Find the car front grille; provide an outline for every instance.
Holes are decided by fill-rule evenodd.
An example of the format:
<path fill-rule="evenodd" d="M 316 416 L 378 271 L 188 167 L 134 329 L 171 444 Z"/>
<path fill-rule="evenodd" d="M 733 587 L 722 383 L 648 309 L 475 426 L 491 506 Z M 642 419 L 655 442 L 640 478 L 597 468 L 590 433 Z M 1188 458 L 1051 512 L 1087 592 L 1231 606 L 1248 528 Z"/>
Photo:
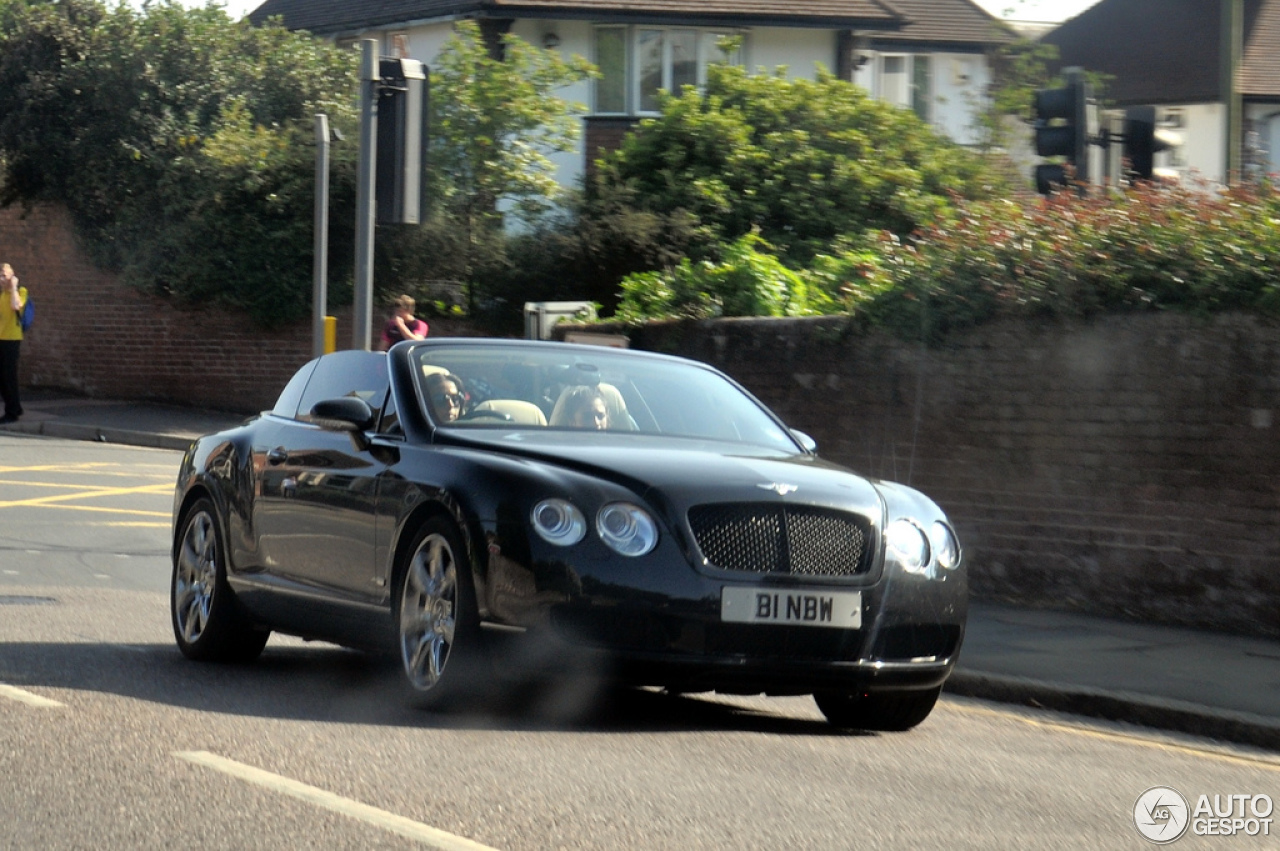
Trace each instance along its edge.
<path fill-rule="evenodd" d="M 870 525 L 864 516 L 812 506 L 761 503 L 727 503 L 694 506 L 689 512 L 689 521 L 699 548 L 711 564 L 724 570 L 754 573 L 818 577 L 850 577 L 866 572 L 869 567 L 872 545 Z"/>

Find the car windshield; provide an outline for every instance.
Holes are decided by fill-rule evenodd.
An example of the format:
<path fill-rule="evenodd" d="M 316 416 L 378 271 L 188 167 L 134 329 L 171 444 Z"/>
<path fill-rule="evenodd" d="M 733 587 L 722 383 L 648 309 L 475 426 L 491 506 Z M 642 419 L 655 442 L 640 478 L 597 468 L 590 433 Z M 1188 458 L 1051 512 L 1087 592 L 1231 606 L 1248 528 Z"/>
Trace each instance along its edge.
<path fill-rule="evenodd" d="M 421 400 L 434 422 L 461 428 L 528 428 L 600 431 L 737 442 L 794 452 L 798 445 L 761 405 L 720 374 L 693 364 L 637 356 L 600 347 L 530 346 L 427 345 L 414 349 Z"/>

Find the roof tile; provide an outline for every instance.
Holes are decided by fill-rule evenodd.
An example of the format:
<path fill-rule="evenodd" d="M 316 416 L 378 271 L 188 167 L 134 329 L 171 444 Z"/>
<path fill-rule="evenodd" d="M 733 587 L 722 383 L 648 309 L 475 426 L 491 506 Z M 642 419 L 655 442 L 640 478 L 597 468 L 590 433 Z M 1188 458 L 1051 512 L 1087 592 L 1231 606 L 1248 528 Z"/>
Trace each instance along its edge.
<path fill-rule="evenodd" d="M 893 0 L 894 5 L 909 22 L 898 31 L 875 34 L 875 42 L 966 43 L 984 45 L 1012 42 L 1016 36 L 1008 26 L 969 0 Z"/>
<path fill-rule="evenodd" d="M 323 33 L 457 14 L 485 13 L 518 17 L 521 12 L 546 16 L 556 14 L 577 17 L 594 14 L 712 17 L 722 20 L 804 21 L 809 20 L 845 26 L 884 27 L 896 26 L 903 17 L 897 9 L 898 0 L 267 0 L 248 15 L 253 23 L 262 23 L 269 17 L 282 16 L 286 27 Z M 956 0 L 937 0 L 948 3 Z"/>

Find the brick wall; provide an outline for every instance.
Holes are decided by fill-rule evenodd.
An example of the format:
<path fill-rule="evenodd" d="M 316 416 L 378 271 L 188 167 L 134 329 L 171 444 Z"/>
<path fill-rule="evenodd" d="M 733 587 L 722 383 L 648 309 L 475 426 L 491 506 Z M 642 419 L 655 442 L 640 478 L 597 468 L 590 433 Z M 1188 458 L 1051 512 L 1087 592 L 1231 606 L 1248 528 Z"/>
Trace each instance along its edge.
<path fill-rule="evenodd" d="M 1074 325 L 1004 322 L 969 331 L 932 350 L 851 329 L 846 319 L 724 320 L 708 323 L 657 323 L 630 333 L 633 347 L 685 355 L 712 363 L 735 377 L 796 427 L 816 437 L 822 455 L 866 474 L 910 483 L 935 498 L 955 521 L 971 565 L 973 593 L 982 597 L 1270 636 L 1280 633 L 1280 325 L 1239 314 L 1203 319 L 1167 314 L 1131 314 Z"/>
<path fill-rule="evenodd" d="M 620 148 L 626 136 L 638 124 L 638 119 L 627 117 L 606 117 L 592 116 L 584 119 L 585 128 L 584 137 L 584 148 L 586 160 L 586 173 L 588 180 L 594 177 L 596 160 L 603 156 Z"/>
<path fill-rule="evenodd" d="M 61 207 L 38 206 L 25 215 L 17 208 L 0 209 L 0 262 L 10 262 L 35 301 L 36 323 L 21 347 L 20 378 L 23 386 L 57 388 L 95 397 L 162 401 L 250 414 L 271 406 L 287 379 L 312 356 L 312 331 L 310 318 L 267 333 L 254 325 L 241 313 L 216 309 L 181 310 L 167 300 L 119 283 L 114 276 L 94 268 L 77 248 L 67 215 Z M 337 317 L 337 347 L 348 348 L 352 335 L 350 307 L 329 311 Z M 450 333 L 452 323 L 431 321 L 434 333 Z M 374 310 L 374 327 L 380 332 L 383 310 Z"/>

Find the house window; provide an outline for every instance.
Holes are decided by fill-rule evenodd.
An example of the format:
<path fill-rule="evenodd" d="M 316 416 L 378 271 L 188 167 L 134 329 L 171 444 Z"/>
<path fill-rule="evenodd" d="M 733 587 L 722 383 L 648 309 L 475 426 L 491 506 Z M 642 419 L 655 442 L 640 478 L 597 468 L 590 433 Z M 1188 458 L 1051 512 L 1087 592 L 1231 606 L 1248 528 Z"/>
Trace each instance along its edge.
<path fill-rule="evenodd" d="M 719 46 L 720 39 L 732 34 L 724 31 L 687 28 L 602 26 L 595 29 L 595 61 L 601 75 L 594 83 L 594 114 L 619 114 L 654 113 L 659 110 L 659 92 L 664 91 L 678 93 L 685 85 L 705 85 L 707 65 L 727 61 L 735 64 L 740 61 L 739 50 L 727 57 Z"/>
<path fill-rule="evenodd" d="M 932 92 L 932 70 L 931 55 L 881 54 L 880 59 L 877 96 L 882 100 L 897 107 L 909 108 L 926 121 L 930 120 Z"/>
<path fill-rule="evenodd" d="M 409 47 L 409 36 L 407 32 L 397 32 L 390 34 L 389 39 L 390 44 L 389 51 L 390 56 L 397 58 L 409 58 L 410 54 Z"/>
<path fill-rule="evenodd" d="M 1186 116 L 1184 110 L 1175 108 L 1161 111 L 1157 122 L 1160 127 L 1174 129 L 1183 132 L 1186 126 Z M 1168 168 L 1185 168 L 1187 164 L 1184 145 L 1178 145 L 1164 153 Z"/>
<path fill-rule="evenodd" d="M 927 122 L 931 121 L 932 76 L 931 57 L 927 55 L 914 55 L 912 61 L 911 108 L 923 121 Z"/>
<path fill-rule="evenodd" d="M 627 74 L 626 29 L 622 27 L 597 28 L 595 44 L 596 63 L 601 75 L 596 81 L 595 90 L 595 113 L 626 114 L 626 84 Z"/>
<path fill-rule="evenodd" d="M 906 107 L 910 105 L 910 82 L 907 71 L 907 56 L 887 54 L 881 56 L 881 60 L 878 95 L 880 99 L 895 106 Z"/>

